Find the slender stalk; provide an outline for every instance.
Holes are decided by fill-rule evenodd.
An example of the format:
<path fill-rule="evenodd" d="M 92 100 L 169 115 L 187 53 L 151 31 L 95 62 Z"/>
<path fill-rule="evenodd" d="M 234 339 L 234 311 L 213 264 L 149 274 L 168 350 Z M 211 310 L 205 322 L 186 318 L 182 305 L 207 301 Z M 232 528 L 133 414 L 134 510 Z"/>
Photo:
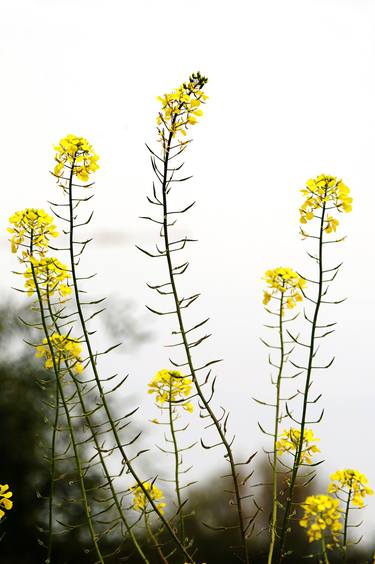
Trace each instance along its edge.
<path fill-rule="evenodd" d="M 113 480 L 108 470 L 107 465 L 94 429 L 87 409 L 79 383 L 69 367 L 67 363 L 65 363 L 67 369 L 75 385 L 75 389 L 76 389 L 86 424 L 90 430 L 92 438 L 94 442 L 96 450 L 98 453 L 101 465 L 111 492 L 113 500 L 118 511 L 120 517 L 135 547 L 145 564 L 150 564 L 150 563 L 137 540 L 137 539 L 133 532 L 132 527 L 128 524 L 116 491 L 113 484 Z M 61 334 L 59 326 L 56 321 L 53 311 L 48 292 L 47 291 L 48 301 L 48 306 L 49 312 L 57 332 Z"/>
<path fill-rule="evenodd" d="M 171 284 L 179 327 L 185 350 L 187 361 L 197 394 L 210 417 L 218 433 L 226 451 L 226 456 L 229 462 L 234 485 L 235 503 L 237 510 L 240 533 L 245 559 L 245 563 L 249 564 L 249 559 L 244 521 L 239 484 L 232 451 L 230 445 L 226 439 L 224 431 L 212 410 L 202 391 L 196 375 L 191 353 L 186 334 L 180 305 L 181 303 L 177 291 L 174 274 L 169 243 L 168 218 L 167 193 L 168 181 L 168 167 L 170 155 L 172 138 L 172 133 L 170 132 L 166 146 L 164 150 L 164 166 L 162 182 L 163 226 L 163 232 L 166 256 L 168 267 L 170 283 Z M 172 120 L 172 129 L 174 123 Z"/>
<path fill-rule="evenodd" d="M 300 441 L 297 448 L 287 494 L 287 501 L 283 519 L 283 523 L 280 536 L 278 558 L 277 562 L 281 562 L 283 558 L 283 553 L 293 500 L 293 494 L 301 459 L 306 421 L 309 391 L 313 367 L 312 367 L 314 355 L 315 341 L 315 335 L 317 327 L 318 318 L 323 292 L 323 246 L 324 224 L 326 206 L 326 202 L 323 200 L 322 211 L 320 221 L 318 260 L 319 275 L 318 286 L 318 293 L 315 305 L 315 309 L 311 326 L 311 330 L 308 361 L 303 400 L 303 405 L 300 426 Z"/>
<path fill-rule="evenodd" d="M 188 562 L 194 562 L 189 554 L 182 545 L 172 528 L 160 511 L 152 498 L 135 471 L 127 455 L 112 416 L 99 375 L 96 365 L 96 362 L 80 301 L 74 252 L 74 227 L 73 204 L 73 177 L 74 173 L 75 159 L 73 159 L 70 173 L 68 186 L 69 200 L 69 248 L 72 278 L 76 305 L 78 314 L 94 376 L 108 421 L 117 446 L 128 469 L 150 503 L 153 509 L 161 520 L 168 531 L 173 540 L 184 555 Z"/>
<path fill-rule="evenodd" d="M 280 355 L 280 363 L 276 385 L 276 405 L 274 431 L 273 458 L 272 467 L 273 504 L 271 527 L 271 540 L 268 557 L 268 564 L 272 564 L 277 534 L 278 499 L 277 491 L 278 481 L 277 462 L 278 464 L 277 445 L 277 441 L 279 433 L 280 415 L 280 405 L 281 385 L 284 362 L 284 345 L 283 326 L 282 322 L 283 318 L 283 292 L 281 292 L 279 315 L 279 333 Z"/>
<path fill-rule="evenodd" d="M 168 564 L 168 560 L 165 557 L 161 549 L 160 543 L 158 541 L 152 530 L 151 525 L 150 525 L 147 512 L 145 510 L 144 514 L 145 524 L 147 532 L 153 543 L 159 555 L 160 559 L 163 563 L 164 564 Z"/>
<path fill-rule="evenodd" d="M 173 409 L 171 400 L 172 394 L 172 377 L 170 380 L 170 387 L 168 407 L 169 415 L 169 424 L 174 448 L 175 468 L 175 482 L 177 502 L 179 516 L 180 536 L 183 544 L 185 544 L 185 532 L 184 517 L 181 498 L 179 478 L 179 469 L 180 463 L 179 456 L 179 452 L 176 435 L 174 427 Z"/>
<path fill-rule="evenodd" d="M 324 535 L 322 535 L 321 544 L 322 548 L 322 552 L 324 561 L 324 564 L 329 564 L 329 561 L 326 546 Z"/>
<path fill-rule="evenodd" d="M 57 429 L 59 414 L 59 389 L 56 382 L 55 397 L 55 415 L 52 434 L 51 447 L 51 467 L 50 472 L 51 480 L 50 489 L 49 504 L 48 527 L 47 557 L 45 561 L 46 564 L 50 564 L 51 562 L 52 547 L 53 537 L 53 502 L 55 494 L 55 453 L 56 439 Z"/>
<path fill-rule="evenodd" d="M 343 540 L 344 562 L 348 561 L 347 560 L 347 550 L 348 546 L 347 545 L 348 523 L 350 507 L 350 504 L 352 492 L 352 485 L 350 485 L 346 506 L 345 512 L 344 525 Z"/>
<path fill-rule="evenodd" d="M 92 521 L 91 512 L 88 502 L 82 469 L 80 457 L 71 420 L 69 409 L 64 394 L 63 387 L 60 380 L 58 367 L 56 361 L 53 346 L 51 342 L 44 311 L 43 301 L 35 272 L 34 264 L 30 263 L 32 272 L 33 279 L 37 294 L 42 324 L 50 352 L 59 393 L 66 416 L 68 428 L 72 443 L 78 474 L 84 510 L 91 539 L 94 546 L 97 557 L 100 564 L 105 564 L 98 544 Z M 33 232 L 31 235 L 30 256 L 33 250 L 32 246 Z"/>

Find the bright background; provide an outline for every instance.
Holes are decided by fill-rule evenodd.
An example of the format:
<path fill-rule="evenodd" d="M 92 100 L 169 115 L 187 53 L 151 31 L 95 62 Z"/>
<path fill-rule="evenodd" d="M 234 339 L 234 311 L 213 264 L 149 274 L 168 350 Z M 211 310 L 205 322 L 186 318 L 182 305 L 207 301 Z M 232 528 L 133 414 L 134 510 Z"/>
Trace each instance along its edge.
<path fill-rule="evenodd" d="M 152 247 L 157 229 L 137 217 L 151 213 L 145 197 L 151 188 L 152 173 L 144 141 L 156 148 L 155 117 L 158 111 L 156 96 L 176 87 L 197 69 L 210 78 L 206 89 L 210 97 L 200 124 L 193 128 L 194 143 L 186 156 L 186 172 L 195 174 L 193 180 L 181 186 L 175 200 L 182 205 L 196 199 L 198 204 L 179 222 L 179 232 L 198 237 L 185 283 L 187 290 L 203 292 L 194 310 L 196 320 L 209 316 L 213 338 L 201 349 L 207 359 L 225 358 L 218 368 L 217 404 L 224 403 L 231 411 L 239 452 L 253 451 L 265 443 L 256 425 L 258 417 L 267 422 L 266 410 L 252 404 L 251 396 L 271 398 L 266 350 L 257 337 L 267 335 L 261 324 L 269 322 L 261 303 L 264 271 L 285 263 L 304 273 L 311 267 L 298 233 L 299 190 L 307 179 L 323 172 L 341 177 L 352 189 L 354 212 L 342 218 L 340 232 L 349 235 L 346 241 L 335 247 L 333 260 L 345 263 L 332 291 L 334 298 L 349 297 L 346 303 L 333 307 L 326 320 L 339 320 L 336 332 L 321 346 L 321 363 L 336 355 L 334 366 L 318 374 L 316 388 L 325 394 L 320 404 L 326 408 L 324 422 L 317 430 L 325 463 L 320 473 L 327 478 L 334 469 L 353 466 L 366 474 L 375 487 L 374 440 L 374 287 L 373 157 L 375 145 L 375 2 L 367 0 L 254 0 L 172 2 L 96 0 L 16 0 L 3 6 L 0 28 L 0 56 L 2 73 L 1 106 L 2 203 L 0 213 L 3 235 L 0 241 L 1 293 L 6 300 L 15 281 L 9 272 L 17 267 L 14 256 L 10 256 L 5 230 L 8 218 L 15 209 L 45 206 L 46 199 L 56 199 L 58 192 L 49 173 L 53 166 L 53 144 L 69 132 L 87 137 L 100 155 L 100 170 L 96 176 L 95 216 L 91 225 L 96 241 L 83 262 L 82 273 L 100 272 L 90 285 L 91 292 L 134 302 L 142 328 L 153 332 L 154 338 L 143 346 L 112 357 L 109 365 L 130 373 L 129 389 L 142 404 L 141 419 L 157 416 L 151 397 L 145 394 L 147 383 L 157 369 L 168 366 L 168 350 L 161 346 L 168 342 L 169 320 L 159 320 L 144 310 L 144 303 L 157 307 L 162 303 L 144 284 L 162 279 L 165 270 L 135 249 L 135 244 Z M 196 448 L 193 458 L 198 477 L 212 465 L 213 458 Z M 370 498 L 364 530 L 375 529 L 375 500 Z"/>

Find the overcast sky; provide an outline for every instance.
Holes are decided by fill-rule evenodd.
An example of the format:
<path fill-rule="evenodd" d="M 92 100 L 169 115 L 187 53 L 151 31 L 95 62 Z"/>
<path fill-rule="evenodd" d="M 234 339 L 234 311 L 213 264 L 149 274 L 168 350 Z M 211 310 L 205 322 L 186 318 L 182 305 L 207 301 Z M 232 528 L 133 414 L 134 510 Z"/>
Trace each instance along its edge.
<path fill-rule="evenodd" d="M 152 245 L 157 233 L 153 226 L 137 218 L 150 213 L 146 198 L 153 176 L 144 142 L 156 147 L 155 117 L 158 111 L 156 96 L 175 88 L 197 69 L 208 77 L 206 114 L 193 129 L 194 143 L 186 154 L 186 168 L 195 178 L 179 188 L 176 204 L 197 200 L 197 206 L 180 221 L 179 231 L 200 239 L 193 252 L 186 288 L 203 293 L 193 312 L 197 320 L 210 315 L 214 335 L 201 354 L 226 359 L 218 369 L 218 401 L 230 408 L 240 451 L 258 449 L 263 442 L 256 425 L 256 419 L 268 420 L 264 411 L 251 403 L 250 397 L 270 394 L 267 352 L 257 337 L 266 335 L 262 324 L 268 321 L 261 304 L 264 270 L 285 264 L 306 273 L 311 268 L 298 233 L 300 191 L 307 179 L 323 172 L 344 178 L 354 197 L 353 213 L 343 217 L 339 232 L 348 235 L 347 241 L 336 246 L 333 259 L 345 264 L 331 294 L 338 298 L 349 296 L 348 301 L 323 314 L 328 319 L 340 321 L 337 330 L 321 348 L 322 361 L 336 354 L 334 366 L 318 375 L 316 387 L 324 393 L 325 419 L 317 430 L 326 462 L 321 473 L 327 478 L 334 469 L 354 466 L 366 474 L 375 487 L 374 438 L 374 252 L 375 48 L 375 1 L 369 0 L 251 0 L 174 2 L 95 0 L 14 0 L 3 5 L 0 32 L 2 87 L 0 151 L 2 188 L 0 258 L 2 267 L 1 292 L 7 298 L 14 280 L 8 272 L 17 265 L 10 255 L 5 230 L 9 214 L 25 207 L 46 207 L 45 200 L 56 198 L 57 189 L 49 172 L 53 167 L 53 144 L 69 132 L 87 137 L 100 155 L 100 170 L 96 175 L 95 215 L 91 226 L 97 241 L 82 263 L 83 272 L 99 271 L 90 288 L 95 295 L 102 293 L 135 302 L 145 328 L 154 331 L 155 339 L 130 354 L 113 356 L 112 363 L 131 375 L 130 387 L 138 394 L 145 416 L 155 416 L 150 396 L 141 396 L 152 374 L 168 363 L 168 352 L 161 346 L 168 341 L 169 322 L 156 320 L 145 312 L 144 304 L 161 305 L 144 284 L 163 277 L 163 265 L 157 265 L 136 250 L 135 245 Z M 375 500 L 371 498 L 366 518 L 368 528 L 375 526 Z M 197 451 L 194 459 L 208 469 L 208 461 Z"/>

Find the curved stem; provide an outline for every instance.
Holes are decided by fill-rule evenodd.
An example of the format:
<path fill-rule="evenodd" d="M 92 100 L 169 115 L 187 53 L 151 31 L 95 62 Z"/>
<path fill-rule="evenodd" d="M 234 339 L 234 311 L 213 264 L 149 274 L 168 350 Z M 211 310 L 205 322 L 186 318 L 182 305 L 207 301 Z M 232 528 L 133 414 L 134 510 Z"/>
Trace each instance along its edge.
<path fill-rule="evenodd" d="M 179 517 L 180 533 L 180 537 L 183 544 L 185 544 L 185 534 L 184 517 L 181 498 L 179 478 L 179 467 L 180 463 L 179 452 L 176 435 L 174 427 L 173 410 L 171 399 L 172 395 L 172 377 L 170 380 L 170 387 L 168 407 L 169 413 L 169 424 L 174 448 L 175 468 L 175 482 L 177 502 Z"/>
<path fill-rule="evenodd" d="M 281 385 L 284 362 L 284 349 L 283 326 L 282 322 L 283 318 L 283 292 L 281 292 L 279 315 L 279 333 L 280 355 L 280 363 L 276 385 L 276 407 L 274 427 L 273 459 L 272 466 L 273 505 L 271 528 L 271 540 L 268 557 L 268 564 L 272 564 L 277 534 L 278 499 L 277 491 L 278 479 L 277 465 L 278 461 L 277 448 L 277 441 L 279 433 L 280 415 L 280 405 Z"/>
<path fill-rule="evenodd" d="M 317 327 L 318 318 L 323 292 L 323 246 L 324 224 L 326 205 L 323 197 L 322 213 L 320 219 L 318 262 L 319 273 L 318 292 L 311 328 L 308 363 L 306 371 L 306 376 L 303 400 L 303 405 L 300 426 L 300 440 L 297 448 L 293 466 L 292 473 L 289 483 L 287 494 L 287 500 L 283 519 L 283 523 L 280 536 L 278 558 L 277 562 L 281 562 L 284 556 L 283 553 L 292 506 L 294 489 L 300 464 L 302 452 L 305 426 L 307 413 L 308 400 L 313 364 L 315 344 L 315 335 Z"/>
<path fill-rule="evenodd" d="M 88 353 L 95 380 L 98 388 L 101 400 L 117 446 L 122 456 L 123 460 L 134 479 L 139 486 L 150 503 L 153 509 L 163 523 L 176 545 L 184 555 L 188 562 L 194 562 L 189 554 L 182 545 L 172 528 L 160 511 L 144 485 L 142 480 L 137 475 L 125 450 L 113 419 L 99 375 L 96 365 L 96 360 L 93 352 L 91 343 L 80 301 L 74 252 L 74 227 L 73 204 L 73 181 L 75 158 L 73 160 L 69 178 L 68 190 L 69 194 L 69 249 L 72 277 L 76 306 Z"/>
<path fill-rule="evenodd" d="M 224 431 L 212 410 L 202 391 L 196 375 L 191 353 L 186 334 L 180 305 L 181 305 L 176 286 L 169 244 L 168 217 L 167 197 L 168 179 L 168 166 L 169 162 L 172 138 L 172 133 L 170 132 L 164 153 L 164 166 L 162 183 L 163 225 L 163 232 L 165 247 L 165 251 L 168 267 L 169 277 L 173 295 L 180 332 L 182 338 L 187 360 L 191 375 L 193 381 L 199 398 L 210 417 L 218 433 L 226 451 L 226 457 L 230 465 L 234 488 L 235 499 L 235 503 L 237 510 L 240 533 L 245 559 L 245 563 L 249 564 L 249 559 L 244 521 L 238 476 L 236 471 L 235 464 L 231 447 L 226 438 Z"/>
<path fill-rule="evenodd" d="M 56 439 L 57 429 L 59 414 L 59 389 L 56 382 L 55 397 L 55 416 L 54 420 L 51 444 L 51 468 L 50 472 L 51 478 L 49 504 L 48 527 L 47 557 L 45 561 L 46 564 L 50 564 L 51 562 L 52 547 L 53 537 L 53 503 L 55 492 L 55 453 Z"/>
<path fill-rule="evenodd" d="M 70 412 L 64 395 L 63 387 L 61 383 L 58 366 L 56 362 L 55 353 L 51 342 L 44 311 L 43 301 L 36 275 L 34 265 L 30 262 L 34 284 L 36 289 L 43 328 L 47 341 L 53 364 L 53 368 L 59 393 L 63 406 L 66 418 L 75 458 L 78 474 L 83 506 L 91 539 L 94 546 L 97 557 L 100 564 L 104 564 L 93 525 L 90 506 L 89 506 L 80 457 L 71 420 Z M 33 234 L 31 234 L 30 256 L 32 256 L 32 244 Z"/>
<path fill-rule="evenodd" d="M 83 395 L 78 381 L 67 363 L 64 363 L 75 385 L 84 418 L 87 425 L 90 430 L 93 441 L 100 460 L 101 466 L 105 475 L 112 497 L 121 519 L 135 547 L 145 564 L 150 564 L 150 563 L 137 540 L 132 529 L 127 521 L 117 494 L 113 484 L 113 480 L 110 474 L 104 457 L 102 453 L 102 449 L 97 438 L 96 433 L 89 415 L 89 411 L 86 407 Z M 53 311 L 48 292 L 47 291 L 48 307 L 51 318 L 58 333 L 61 334 L 60 329 Z"/>
<path fill-rule="evenodd" d="M 150 525 L 147 512 L 145 510 L 144 514 L 146 530 L 154 545 L 156 549 L 163 564 L 168 564 L 168 560 L 165 557 L 161 549 L 160 543 L 158 541 L 152 530 L 151 525 Z"/>
<path fill-rule="evenodd" d="M 344 562 L 348 561 L 347 560 L 347 543 L 348 525 L 349 513 L 350 509 L 350 505 L 352 490 L 352 485 L 350 485 L 349 489 L 347 502 L 346 505 L 344 523 L 343 542 L 344 558 Z"/>

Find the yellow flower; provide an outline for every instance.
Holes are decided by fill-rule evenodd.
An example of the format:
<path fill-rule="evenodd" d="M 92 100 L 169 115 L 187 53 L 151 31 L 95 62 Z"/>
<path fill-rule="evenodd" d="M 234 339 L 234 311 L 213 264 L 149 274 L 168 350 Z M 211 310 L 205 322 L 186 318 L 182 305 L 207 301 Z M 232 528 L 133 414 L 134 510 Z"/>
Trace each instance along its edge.
<path fill-rule="evenodd" d="M 304 510 L 304 516 L 299 522 L 300 526 L 306 528 L 309 542 L 322 539 L 327 533 L 331 534 L 334 541 L 337 541 L 338 532 L 342 530 L 342 523 L 340 522 L 339 501 L 330 496 L 321 494 L 323 495 L 308 496 L 302 506 Z"/>
<path fill-rule="evenodd" d="M 49 237 L 57 237 L 58 233 L 53 222 L 53 218 L 42 209 L 30 208 L 24 210 L 15 212 L 8 220 L 13 226 L 8 228 L 8 232 L 12 234 L 11 243 L 11 249 L 13 253 L 17 252 L 19 246 L 30 247 L 31 242 L 33 246 L 33 254 L 37 253 L 42 256 L 48 251 Z M 29 258 L 29 251 L 23 253 L 23 259 Z"/>
<path fill-rule="evenodd" d="M 343 492 L 350 496 L 350 500 L 353 505 L 359 507 L 364 507 L 364 498 L 368 495 L 373 495 L 374 493 L 372 489 L 367 485 L 368 481 L 365 475 L 354 469 L 345 469 L 343 470 L 339 470 L 331 475 L 331 482 L 328 488 L 328 492 L 331 493 Z"/>
<path fill-rule="evenodd" d="M 49 258 L 43 257 L 39 260 L 31 256 L 30 261 L 33 267 L 29 266 L 23 275 L 26 279 L 25 285 L 29 296 L 33 295 L 36 291 L 33 274 L 33 270 L 39 287 L 42 299 L 46 299 L 57 293 L 60 295 L 62 302 L 72 291 L 71 289 L 67 284 L 71 276 L 66 265 L 62 264 L 58 259 L 53 257 Z"/>
<path fill-rule="evenodd" d="M 56 150 L 55 159 L 57 163 L 54 169 L 54 175 L 57 177 L 62 177 L 66 166 L 68 177 L 72 171 L 77 178 L 83 182 L 88 182 L 90 174 L 96 171 L 99 167 L 98 162 L 99 156 L 94 152 L 92 147 L 85 138 L 69 134 L 65 138 L 61 139 L 58 145 L 53 148 Z"/>
<path fill-rule="evenodd" d="M 162 105 L 162 108 L 157 118 L 158 132 L 160 138 L 165 146 L 166 141 L 168 136 L 176 137 L 179 133 L 186 137 L 186 132 L 189 126 L 197 123 L 197 117 L 201 117 L 203 113 L 199 107 L 208 97 L 201 91 L 208 80 L 198 72 L 189 76 L 189 81 L 183 84 L 174 91 L 158 98 Z"/>
<path fill-rule="evenodd" d="M 301 430 L 294 428 L 285 429 L 279 438 L 276 444 L 277 453 L 280 455 L 287 453 L 291 454 L 295 456 L 299 447 L 301 436 Z M 301 463 L 310 464 L 312 463 L 312 455 L 320 451 L 314 443 L 320 440 L 314 436 L 313 431 L 305 428 L 303 436 L 303 442 L 300 460 Z"/>
<path fill-rule="evenodd" d="M 273 296 L 274 297 L 283 298 L 283 308 L 293 309 L 303 298 L 301 291 L 299 291 L 306 287 L 306 281 L 290 268 L 286 267 L 278 267 L 266 271 L 264 279 L 268 286 L 268 290 L 264 292 L 263 304 L 267 305 Z"/>
<path fill-rule="evenodd" d="M 0 519 L 2 519 L 5 514 L 5 513 L 4 509 L 9 510 L 13 507 L 13 503 L 10 499 L 10 496 L 11 498 L 13 494 L 10 490 L 8 492 L 9 488 L 8 484 L 4 484 L 6 485 L 0 485 Z"/>
<path fill-rule="evenodd" d="M 178 402 L 189 396 L 191 394 L 192 386 L 192 381 L 190 377 L 182 376 L 179 371 L 163 369 L 157 373 L 148 385 L 149 387 L 148 394 L 156 394 L 155 400 L 159 405 L 168 404 L 171 402 Z M 181 405 L 187 411 L 191 413 L 193 411 L 193 407 L 192 403 L 187 401 L 175 404 L 176 405 Z"/>
<path fill-rule="evenodd" d="M 329 209 L 334 208 L 341 212 L 350 212 L 352 209 L 352 199 L 349 195 L 351 190 L 344 184 L 342 180 L 332 176 L 322 174 L 315 179 L 311 179 L 307 181 L 306 188 L 301 190 L 302 194 L 306 198 L 300 208 L 300 223 L 305 224 L 315 217 L 315 211 L 321 209 L 324 205 Z M 330 233 L 335 232 L 339 222 L 330 215 L 326 221 L 325 232 Z"/>
<path fill-rule="evenodd" d="M 79 341 L 68 336 L 62 335 L 58 333 L 54 333 L 49 338 L 52 346 L 54 358 L 52 357 L 47 338 L 44 338 L 41 345 L 37 346 L 36 357 L 39 358 L 45 359 L 45 368 L 53 368 L 53 358 L 58 366 L 63 361 L 68 363 L 70 369 L 80 374 L 83 370 L 82 359 L 81 360 L 82 347 Z"/>
<path fill-rule="evenodd" d="M 129 488 L 133 493 L 133 508 L 137 511 L 144 512 L 146 509 L 149 501 L 142 489 L 139 485 Z M 153 501 L 158 501 L 164 498 L 163 492 L 154 484 L 150 482 L 143 482 L 143 486 L 150 496 Z M 166 508 L 166 503 L 160 502 L 155 504 L 162 514 L 165 506 Z"/>

